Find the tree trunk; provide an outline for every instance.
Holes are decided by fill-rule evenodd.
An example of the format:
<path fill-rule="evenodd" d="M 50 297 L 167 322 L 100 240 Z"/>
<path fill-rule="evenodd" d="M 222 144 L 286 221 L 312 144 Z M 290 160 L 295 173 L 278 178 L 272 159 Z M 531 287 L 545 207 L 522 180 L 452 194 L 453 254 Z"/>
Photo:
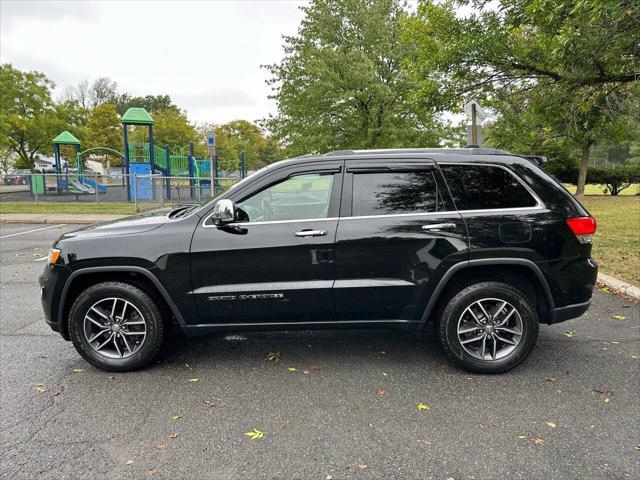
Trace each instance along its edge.
<path fill-rule="evenodd" d="M 591 148 L 593 143 L 590 139 L 583 142 L 581 149 L 581 157 L 580 162 L 579 173 L 578 177 L 577 184 L 576 196 L 583 196 L 585 191 L 586 178 L 590 153 Z"/>

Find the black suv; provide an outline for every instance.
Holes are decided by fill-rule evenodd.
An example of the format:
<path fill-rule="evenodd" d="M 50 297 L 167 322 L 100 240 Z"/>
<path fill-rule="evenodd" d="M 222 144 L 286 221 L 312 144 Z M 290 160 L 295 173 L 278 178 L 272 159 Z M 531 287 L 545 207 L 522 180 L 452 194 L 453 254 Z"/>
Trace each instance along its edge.
<path fill-rule="evenodd" d="M 104 370 L 127 371 L 146 366 L 158 353 L 173 327 L 189 335 L 232 330 L 363 328 L 393 327 L 413 332 L 433 324 L 444 352 L 462 367 L 475 372 L 501 373 L 521 363 L 533 349 L 540 323 L 552 324 L 580 316 L 589 306 L 598 266 L 590 257 L 595 221 L 573 196 L 530 160 L 495 150 L 470 148 L 348 151 L 291 159 L 269 165 L 203 205 L 151 212 L 66 233 L 55 244 L 40 282 L 46 319 L 89 363 Z"/>

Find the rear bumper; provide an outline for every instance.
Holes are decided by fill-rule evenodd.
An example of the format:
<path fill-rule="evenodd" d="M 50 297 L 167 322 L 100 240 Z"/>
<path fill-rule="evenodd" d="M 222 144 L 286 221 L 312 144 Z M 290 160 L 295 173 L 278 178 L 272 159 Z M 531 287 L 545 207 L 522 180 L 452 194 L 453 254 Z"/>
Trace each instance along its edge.
<path fill-rule="evenodd" d="M 552 320 L 550 324 L 560 323 L 570 319 L 576 318 L 580 316 L 587 311 L 590 305 L 591 300 L 585 302 L 566 306 L 553 309 Z"/>

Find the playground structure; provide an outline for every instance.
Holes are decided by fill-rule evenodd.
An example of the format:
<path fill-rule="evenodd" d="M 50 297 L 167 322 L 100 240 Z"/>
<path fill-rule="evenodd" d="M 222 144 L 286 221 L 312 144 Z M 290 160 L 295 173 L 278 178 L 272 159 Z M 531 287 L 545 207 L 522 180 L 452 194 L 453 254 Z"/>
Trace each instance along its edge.
<path fill-rule="evenodd" d="M 103 153 L 115 155 L 122 159 L 122 183 L 121 187 L 125 189 L 127 201 L 136 200 L 151 200 L 157 197 L 160 187 L 165 192 L 159 194 L 168 199 L 172 198 L 172 190 L 177 182 L 188 185 L 188 195 L 192 201 L 200 201 L 209 197 L 222 189 L 219 180 L 217 155 L 209 159 L 195 157 L 193 143 L 189 143 L 187 155 L 180 147 L 173 147 L 172 151 L 167 144 L 162 148 L 154 145 L 153 132 L 153 117 L 143 108 L 134 107 L 127 110 L 121 119 L 123 135 L 124 153 L 105 147 L 96 147 L 82 151 L 80 141 L 68 131 L 61 132 L 53 141 L 56 176 L 56 185 L 52 188 L 58 196 L 68 194 L 76 195 L 89 194 L 98 196 L 107 192 L 107 186 L 99 183 L 94 177 L 85 175 L 83 158 L 88 154 Z M 130 143 L 128 139 L 128 126 L 143 126 L 148 128 L 148 141 L 143 143 Z M 62 168 L 60 150 L 61 146 L 75 146 L 75 171 L 69 172 L 69 162 Z M 47 186 L 44 175 L 33 175 L 31 185 L 31 192 L 36 195 L 45 195 L 52 189 Z M 245 177 L 245 159 L 244 152 L 240 153 L 240 179 Z M 213 181 L 213 193 L 211 187 Z"/>

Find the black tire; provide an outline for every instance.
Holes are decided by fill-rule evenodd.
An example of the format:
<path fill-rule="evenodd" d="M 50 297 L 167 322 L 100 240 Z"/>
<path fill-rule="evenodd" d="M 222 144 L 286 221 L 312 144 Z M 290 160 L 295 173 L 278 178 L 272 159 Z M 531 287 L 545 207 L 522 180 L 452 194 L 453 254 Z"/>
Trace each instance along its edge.
<path fill-rule="evenodd" d="M 155 359 L 162 347 L 168 334 L 168 325 L 158 306 L 150 296 L 138 287 L 124 282 L 111 281 L 93 285 L 81 293 L 74 302 L 69 313 L 69 331 L 74 347 L 83 358 L 92 365 L 102 370 L 116 372 L 123 372 L 132 371 L 145 367 Z M 97 351 L 91 345 L 85 335 L 84 326 L 85 316 L 91 307 L 101 300 L 114 297 L 125 300 L 135 307 L 142 315 L 145 323 L 146 335 L 142 344 L 137 351 L 133 348 L 134 353 L 124 358 L 110 358 Z"/>
<path fill-rule="evenodd" d="M 503 373 L 519 365 L 531 352 L 537 339 L 539 324 L 535 306 L 525 293 L 510 285 L 499 281 L 485 280 L 468 284 L 453 290 L 441 310 L 438 327 L 438 336 L 441 347 L 449 359 L 467 371 L 478 373 Z M 517 346 L 502 358 L 490 359 L 484 359 L 484 353 L 478 358 L 470 354 L 461 343 L 458 333 L 458 323 L 465 310 L 476 302 L 485 299 L 495 299 L 506 302 L 515 308 L 521 319 L 522 330 Z M 467 335 L 485 334 L 481 332 Z"/>

